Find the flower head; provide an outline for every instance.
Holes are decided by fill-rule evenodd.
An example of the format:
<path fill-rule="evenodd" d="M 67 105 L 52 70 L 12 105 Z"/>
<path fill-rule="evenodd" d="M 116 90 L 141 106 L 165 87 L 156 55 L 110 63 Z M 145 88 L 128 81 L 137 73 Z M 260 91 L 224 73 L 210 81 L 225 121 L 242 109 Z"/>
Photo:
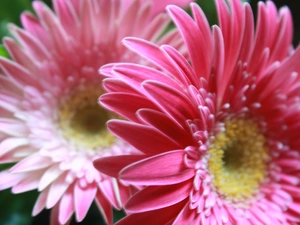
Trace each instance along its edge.
<path fill-rule="evenodd" d="M 4 43 L 13 60 L 0 58 L 0 66 L 3 73 L 0 78 L 0 163 L 16 163 L 13 167 L 0 173 L 0 189 L 11 188 L 13 193 L 20 193 L 36 189 L 40 192 L 32 213 L 36 215 L 44 208 L 52 208 L 52 224 L 66 224 L 74 212 L 78 221 L 82 221 L 94 199 L 108 224 L 112 224 L 112 205 L 119 210 L 130 194 L 130 189 L 121 184 L 115 179 L 100 173 L 93 166 L 93 160 L 103 156 L 125 154 L 136 150 L 115 138 L 105 129 L 106 120 L 115 116 L 98 105 L 97 100 L 102 91 L 101 86 L 102 78 L 97 71 L 104 63 L 123 61 L 136 62 L 142 60 L 126 49 L 121 43 L 123 36 L 136 36 L 163 43 L 173 43 L 175 47 L 182 45 L 177 32 L 172 32 L 161 36 L 170 21 L 166 14 L 160 14 L 153 18 L 151 11 L 151 4 L 142 4 L 138 1 L 132 1 L 125 11 L 120 0 L 53 0 L 54 12 L 41 1 L 34 1 L 33 6 L 37 16 L 25 12 L 21 18 L 24 29 L 11 25 L 10 30 L 15 39 L 5 38 Z"/>
<path fill-rule="evenodd" d="M 137 38 L 128 38 L 123 41 L 127 47 L 154 63 L 158 68 L 128 63 L 116 63 L 102 67 L 101 72 L 109 76 L 104 82 L 104 88 L 109 92 L 100 97 L 100 103 L 128 120 L 112 120 L 108 122 L 108 127 L 113 133 L 141 151 L 143 155 L 130 155 L 103 158 L 95 161 L 96 168 L 105 173 L 120 178 L 123 183 L 146 187 L 132 196 L 124 207 L 129 215 L 116 224 L 165 224 L 241 224 L 298 224 L 300 220 L 299 208 L 300 202 L 300 165 L 299 133 L 300 123 L 300 82 L 298 74 L 300 70 L 300 48 L 291 51 L 292 23 L 289 10 L 284 6 L 278 12 L 271 1 L 258 4 L 258 19 L 255 26 L 252 12 L 248 3 L 242 3 L 238 0 L 215 0 L 220 25 L 210 28 L 202 10 L 195 4 L 190 5 L 194 20 L 177 6 L 168 6 L 167 10 L 183 36 L 189 55 L 185 57 L 172 47 L 167 45 L 159 46 Z M 125 105 L 115 104 L 114 100 L 116 96 L 125 99 Z M 113 172 L 108 171 L 113 165 L 118 165 Z M 116 80 L 122 89 L 118 90 Z"/>

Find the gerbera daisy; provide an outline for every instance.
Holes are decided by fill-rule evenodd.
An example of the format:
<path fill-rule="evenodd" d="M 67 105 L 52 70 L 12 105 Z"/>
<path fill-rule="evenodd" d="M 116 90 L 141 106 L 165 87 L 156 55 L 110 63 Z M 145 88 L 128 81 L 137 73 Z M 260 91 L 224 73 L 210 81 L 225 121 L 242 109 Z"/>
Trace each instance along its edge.
<path fill-rule="evenodd" d="M 196 1 L 194 0 L 141 0 L 142 4 L 145 4 L 150 1 L 152 2 L 152 6 L 151 13 L 152 16 L 157 15 L 157 14 L 165 11 L 165 7 L 170 4 L 174 4 L 178 6 L 183 8 L 188 7 L 189 3 L 194 2 Z M 132 0 L 122 0 L 125 6 L 124 8 L 124 9 L 128 8 L 126 6 L 129 6 Z"/>
<path fill-rule="evenodd" d="M 300 112 L 300 83 L 298 74 L 300 70 L 300 48 L 291 51 L 292 25 L 290 12 L 285 6 L 278 11 L 271 1 L 258 3 L 258 17 L 255 28 L 252 11 L 248 3 L 242 3 L 238 0 L 215 0 L 220 25 L 210 28 L 204 15 L 198 5 L 192 3 L 191 8 L 194 20 L 177 6 L 168 6 L 167 10 L 174 22 L 180 30 L 189 53 L 189 57 L 185 57 L 172 47 L 167 45 L 159 46 L 137 38 L 128 38 L 123 41 L 127 47 L 154 63 L 159 69 L 128 63 L 109 64 L 101 68 L 101 72 L 109 77 L 104 81 L 104 88 L 109 92 L 100 98 L 101 104 L 112 111 L 128 119 L 124 120 L 113 119 L 108 122 L 109 130 L 144 153 L 143 155 L 130 155 L 103 158 L 95 161 L 96 168 L 109 175 L 119 177 L 124 184 L 138 185 L 145 188 L 140 190 L 131 197 L 124 207 L 129 215 L 116 224 L 121 225 L 154 224 L 158 225 L 183 224 L 230 224 L 235 225 L 300 224 L 300 150 L 299 146 Z"/>
<path fill-rule="evenodd" d="M 124 11 L 121 0 L 53 0 L 54 13 L 41 1 L 34 1 L 33 4 L 37 17 L 27 12 L 22 15 L 21 19 L 24 29 L 9 25 L 10 30 L 15 39 L 5 38 L 4 43 L 13 60 L 0 58 L 0 66 L 4 74 L 0 76 L 0 163 L 14 163 L 14 166 L 0 173 L 0 189 L 12 188 L 12 193 L 20 193 L 36 189 L 40 192 L 32 213 L 36 215 L 44 208 L 52 208 L 52 224 L 64 224 L 70 221 L 71 215 L 75 212 L 77 221 L 82 221 L 94 199 L 108 224 L 112 224 L 112 206 L 119 210 L 130 193 L 129 188 L 119 184 L 117 180 L 100 173 L 93 166 L 93 160 L 102 156 L 125 154 L 135 150 L 110 135 L 105 128 L 105 121 L 115 116 L 98 106 L 97 99 L 102 92 L 101 87 L 102 78 L 98 74 L 98 69 L 105 63 L 121 61 L 137 61 L 141 59 L 131 53 L 120 43 L 123 36 L 135 36 L 164 43 L 173 43 L 175 47 L 182 45 L 178 33 L 172 31 L 161 37 L 170 20 L 166 14 L 160 14 L 153 18 L 151 13 L 151 4 L 142 4 L 138 1 L 133 1 Z"/>

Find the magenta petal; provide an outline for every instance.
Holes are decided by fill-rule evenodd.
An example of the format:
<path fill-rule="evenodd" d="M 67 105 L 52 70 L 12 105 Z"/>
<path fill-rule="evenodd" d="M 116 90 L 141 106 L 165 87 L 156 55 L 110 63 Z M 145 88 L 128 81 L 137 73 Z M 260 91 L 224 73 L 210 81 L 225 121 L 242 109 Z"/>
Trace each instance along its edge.
<path fill-rule="evenodd" d="M 154 210 L 164 208 L 175 204 L 182 201 L 188 197 L 192 189 L 192 184 L 191 180 L 186 181 L 186 182 L 173 185 L 157 186 L 150 186 L 145 188 L 139 192 L 132 196 L 125 206 L 126 212 L 131 213 L 137 213 Z"/>
<path fill-rule="evenodd" d="M 103 157 L 95 160 L 94 163 L 95 168 L 101 172 L 110 176 L 114 177 L 118 177 L 119 172 L 126 166 L 130 164 L 145 158 L 146 157 L 148 157 L 144 155 L 124 155 L 120 156 L 117 156 Z"/>
<path fill-rule="evenodd" d="M 134 93 L 139 93 L 133 89 L 126 84 L 121 81 L 121 80 L 113 78 L 105 78 L 103 81 L 103 86 L 105 90 L 111 93 L 113 92 L 124 93 L 129 93 L 133 94 Z"/>
<path fill-rule="evenodd" d="M 110 120 L 107 124 L 109 130 L 117 136 L 121 138 L 139 150 L 147 154 L 153 154 L 171 150 L 174 149 L 179 149 L 180 147 L 176 142 L 169 138 L 153 128 L 149 126 L 144 125 L 130 122 L 122 120 Z"/>
<path fill-rule="evenodd" d="M 130 183 L 134 185 L 162 185 L 175 184 L 186 180 L 195 175 L 195 171 L 186 167 L 184 163 L 184 157 L 186 153 L 184 150 L 175 150 L 171 151 L 157 155 L 141 160 L 126 167 L 120 172 L 120 179 Z"/>
<path fill-rule="evenodd" d="M 185 204 L 186 204 L 186 200 L 175 205 L 158 210 L 156 210 L 145 212 L 133 214 L 127 216 L 115 224 L 118 225 L 163 225 L 170 224 L 169 222 L 173 220 L 173 218 L 177 216 L 177 215 Z"/>
<path fill-rule="evenodd" d="M 195 216 L 195 213 L 189 208 L 189 204 L 187 204 L 178 215 L 176 219 L 175 220 L 172 225 L 176 225 L 191 224 L 191 220 L 192 222 Z"/>
<path fill-rule="evenodd" d="M 137 113 L 138 117 L 145 123 L 154 127 L 158 130 L 162 132 L 173 140 L 175 140 L 178 144 L 184 148 L 184 147 L 189 145 L 193 143 L 193 139 L 189 131 L 184 130 L 181 126 L 179 126 L 163 113 L 150 109 L 145 109 L 141 108 Z"/>
<path fill-rule="evenodd" d="M 198 117 L 196 109 L 198 109 L 191 103 L 190 99 L 181 92 L 163 83 L 151 81 L 146 81 L 143 83 L 143 87 L 149 96 L 152 100 L 154 102 L 168 115 L 176 122 L 180 125 L 185 125 L 187 120 L 190 119 L 192 120 Z"/>
<path fill-rule="evenodd" d="M 111 225 L 113 222 L 113 217 L 112 208 L 110 204 L 103 195 L 100 191 L 98 191 L 95 198 L 96 203 L 102 214 L 104 221 L 105 219 L 106 224 Z"/>
<path fill-rule="evenodd" d="M 187 13 L 183 10 L 178 7 L 174 6 L 168 6 L 167 9 L 174 22 L 177 26 L 180 31 L 187 46 L 191 61 L 195 71 L 195 73 L 200 75 L 206 79 L 209 73 L 210 67 L 209 61 L 211 57 L 209 57 L 209 46 L 205 43 L 205 39 L 203 39 L 203 36 L 197 25 Z M 195 5 L 194 8 L 195 10 Z"/>

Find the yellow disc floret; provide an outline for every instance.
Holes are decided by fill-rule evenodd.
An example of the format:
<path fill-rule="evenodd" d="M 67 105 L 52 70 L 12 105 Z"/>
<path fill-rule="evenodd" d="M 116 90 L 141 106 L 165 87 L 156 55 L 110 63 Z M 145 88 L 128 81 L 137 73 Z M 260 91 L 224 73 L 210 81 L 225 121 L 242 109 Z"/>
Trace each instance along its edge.
<path fill-rule="evenodd" d="M 72 143 L 76 146 L 80 148 L 84 148 L 93 149 L 101 147 L 108 147 L 113 143 L 114 139 L 112 135 L 106 130 L 105 124 L 107 120 L 111 118 L 111 115 L 97 103 L 97 100 L 100 95 L 99 88 L 91 87 L 82 88 L 74 91 L 67 99 L 63 101 L 59 108 L 59 119 L 58 123 L 63 135 L 68 141 Z"/>
<path fill-rule="evenodd" d="M 252 196 L 257 192 L 260 185 L 265 180 L 268 158 L 268 148 L 266 145 L 266 139 L 255 122 L 249 120 L 239 119 L 233 119 L 225 122 L 225 130 L 214 137 L 209 149 L 209 159 L 208 168 L 213 178 L 213 184 L 219 194 L 232 201 L 238 201 L 246 199 Z"/>

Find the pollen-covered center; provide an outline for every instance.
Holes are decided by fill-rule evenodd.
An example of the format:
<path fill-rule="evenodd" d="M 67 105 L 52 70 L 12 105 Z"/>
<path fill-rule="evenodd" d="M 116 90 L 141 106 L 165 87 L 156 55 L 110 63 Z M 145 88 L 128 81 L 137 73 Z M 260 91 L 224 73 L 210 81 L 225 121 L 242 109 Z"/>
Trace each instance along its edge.
<path fill-rule="evenodd" d="M 111 117 L 110 113 L 97 104 L 97 100 L 100 95 L 98 88 L 92 87 L 87 87 L 73 92 L 66 100 L 62 101 L 59 110 L 59 125 L 65 139 L 70 142 L 77 147 L 84 148 L 94 149 L 100 147 L 108 147 L 113 143 L 114 139 L 112 135 L 107 131 L 105 124 Z"/>
<path fill-rule="evenodd" d="M 266 145 L 266 139 L 255 122 L 248 120 L 236 119 L 225 121 L 225 130 L 215 136 L 209 148 L 209 159 L 208 168 L 213 178 L 212 182 L 218 193 L 226 199 L 233 201 L 237 201 L 244 200 L 252 196 L 257 192 L 260 185 L 264 180 L 266 176 L 267 164 L 269 155 L 268 152 L 268 148 Z"/>

